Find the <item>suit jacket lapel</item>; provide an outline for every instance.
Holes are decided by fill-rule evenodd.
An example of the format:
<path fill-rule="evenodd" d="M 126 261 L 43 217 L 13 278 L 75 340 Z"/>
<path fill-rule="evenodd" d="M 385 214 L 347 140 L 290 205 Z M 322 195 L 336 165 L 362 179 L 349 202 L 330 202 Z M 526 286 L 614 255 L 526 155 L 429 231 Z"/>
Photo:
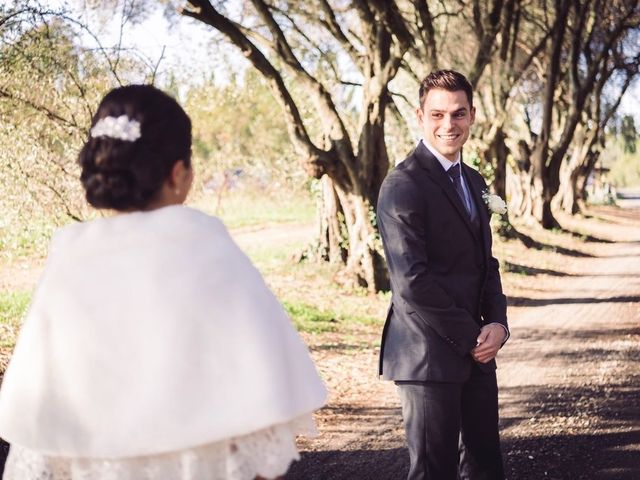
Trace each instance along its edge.
<path fill-rule="evenodd" d="M 473 236 L 478 240 L 477 232 L 471 223 L 468 213 L 453 185 L 449 176 L 435 157 L 426 147 L 421 141 L 414 152 L 419 163 L 428 173 L 433 180 L 441 187 L 449 201 L 453 204 L 463 221 Z M 467 184 L 471 183 L 467 180 Z"/>

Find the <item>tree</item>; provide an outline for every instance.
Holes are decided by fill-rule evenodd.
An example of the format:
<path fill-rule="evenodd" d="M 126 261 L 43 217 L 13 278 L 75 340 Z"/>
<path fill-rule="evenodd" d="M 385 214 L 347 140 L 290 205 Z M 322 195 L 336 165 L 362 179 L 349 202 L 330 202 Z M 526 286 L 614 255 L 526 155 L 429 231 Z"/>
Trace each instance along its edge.
<path fill-rule="evenodd" d="M 638 136 L 635 124 L 634 117 L 630 115 L 624 115 L 620 123 L 620 134 L 623 140 L 625 153 L 632 153 L 632 154 L 636 152 L 636 143 Z"/>
<path fill-rule="evenodd" d="M 108 51 L 98 43 L 96 49 L 78 44 L 78 39 L 83 32 L 89 36 L 90 31 L 85 25 L 71 17 L 65 9 L 50 9 L 31 1 L 20 1 L 9 7 L 0 7 L 0 136 L 3 148 L 0 176 L 3 194 L 0 200 L 0 207 L 11 228 L 2 232 L 7 236 L 21 236 L 24 232 L 8 231 L 22 228 L 37 229 L 39 225 L 62 224 L 70 219 L 81 220 L 93 214 L 86 204 L 79 179 L 79 171 L 76 161 L 77 153 L 86 136 L 93 112 L 103 94 L 110 88 L 121 83 L 123 77 L 132 77 L 149 72 L 148 67 L 125 53 L 114 50 Z"/>
<path fill-rule="evenodd" d="M 254 68 L 261 72 L 283 109 L 292 140 L 310 175 L 325 179 L 329 246 L 341 244 L 330 239 L 341 230 L 338 220 L 343 218 L 347 234 L 346 268 L 372 290 L 380 285 L 382 264 L 374 226 L 368 221 L 376 204 L 378 188 L 389 166 L 385 129 L 389 119 L 399 115 L 398 97 L 389 85 L 403 71 L 417 82 L 428 70 L 450 66 L 464 71 L 479 93 L 479 155 L 494 171 L 494 189 L 501 194 L 506 192 L 506 163 L 517 144 L 521 177 L 519 197 L 525 199 L 515 213 L 537 219 L 546 229 L 557 225 L 550 205 L 560 186 L 560 169 L 596 85 L 603 66 L 617 52 L 632 58 L 638 50 L 630 44 L 620 48 L 640 23 L 637 0 L 567 2 L 562 0 L 494 0 L 485 4 L 477 1 L 444 1 L 436 5 L 421 1 L 316 1 L 252 0 L 238 11 L 207 0 L 190 0 L 182 13 L 216 29 L 241 50 Z M 309 120 L 298 112 L 307 99 L 296 98 L 291 91 L 292 84 L 301 85 L 317 107 L 320 136 L 309 135 Z M 523 89 L 533 89 L 538 97 L 529 101 L 527 132 L 511 119 L 517 99 L 523 99 Z M 356 86 L 359 95 L 358 122 L 350 126 L 341 98 L 348 86 Z M 532 120 L 540 125 L 537 132 L 532 131 Z"/>
<path fill-rule="evenodd" d="M 540 27 L 539 19 L 532 13 L 532 7 L 519 0 L 509 0 L 503 4 L 502 16 L 496 50 L 487 66 L 488 74 L 483 77 L 477 90 L 481 114 L 477 117 L 475 134 L 479 144 L 478 150 L 481 163 L 492 172 L 493 181 L 491 187 L 494 193 L 503 198 L 507 198 L 508 161 L 512 154 L 512 148 L 508 144 L 510 139 L 517 141 L 523 137 L 522 127 L 513 121 L 518 105 L 526 102 L 526 97 L 523 93 L 523 87 L 533 66 L 538 60 L 550 39 L 551 31 Z M 510 211 L 502 219 L 497 233 L 504 237 L 518 237 L 517 232 L 513 228 L 509 220 Z"/>
<path fill-rule="evenodd" d="M 479 2 L 443 2 L 435 7 L 424 1 L 341 1 L 317 0 L 309 2 L 252 0 L 238 13 L 220 2 L 190 0 L 181 13 L 216 29 L 237 47 L 266 80 L 282 107 L 291 139 L 311 176 L 324 179 L 326 201 L 326 237 L 330 258 L 346 258 L 346 271 L 371 291 L 385 285 L 386 278 L 381 251 L 373 219 L 379 187 L 390 166 L 384 130 L 389 112 L 397 114 L 398 108 L 389 85 L 402 68 L 417 81 L 428 71 L 437 67 L 439 56 L 455 48 L 439 43 L 449 24 L 462 25 L 475 36 L 473 49 L 457 52 L 470 59 L 457 57 L 460 66 L 470 61 L 469 78 L 476 85 L 493 56 L 495 36 L 500 31 L 504 0 L 494 0 L 484 9 Z M 302 87 L 317 111 L 319 134 L 314 137 L 310 132 L 309 122 L 300 113 L 300 107 L 307 99 L 295 98 L 291 91 L 294 84 Z M 345 92 L 356 86 L 359 98 L 356 122 L 349 121 L 353 106 L 344 103 Z M 347 232 L 346 251 L 334 252 L 344 242 L 336 238 L 342 230 Z"/>
<path fill-rule="evenodd" d="M 594 89 L 587 102 L 585 113 L 586 120 L 582 121 L 578 126 L 572 142 L 571 155 L 567 156 L 561 168 L 560 175 L 560 189 L 554 201 L 568 213 L 573 214 L 580 212 L 586 199 L 586 192 L 587 180 L 592 172 L 600 155 L 606 144 L 605 128 L 613 118 L 621 103 L 622 98 L 637 74 L 640 66 L 640 56 L 629 63 L 625 63 L 624 55 L 616 54 L 603 64 Z M 613 94 L 610 98 L 605 92 L 605 87 L 610 84 L 617 84 Z"/>
<path fill-rule="evenodd" d="M 521 213 L 536 218 L 544 228 L 553 228 L 558 226 L 550 205 L 560 186 L 560 168 L 572 142 L 577 127 L 582 119 L 589 97 L 597 87 L 599 76 L 611 71 L 603 68 L 615 53 L 635 59 L 640 55 L 640 48 L 624 42 L 637 31 L 640 24 L 640 6 L 637 0 L 567 2 L 554 0 L 555 19 L 551 28 L 553 40 L 545 60 L 544 76 L 540 81 L 542 86 L 539 107 L 541 111 L 541 126 L 538 134 L 532 136 L 534 141 L 525 147 L 523 164 L 529 165 L 530 188 L 526 195 L 532 200 Z"/>
<path fill-rule="evenodd" d="M 304 159 L 304 167 L 311 176 L 319 178 L 326 174 L 335 190 L 336 204 L 348 231 L 347 270 L 365 286 L 373 291 L 384 282 L 385 275 L 380 250 L 376 243 L 376 232 L 371 221 L 379 187 L 388 169 L 389 163 L 384 137 L 385 114 L 390 95 L 387 85 L 396 74 L 403 56 L 413 39 L 402 20 L 396 5 L 386 2 L 357 2 L 353 11 L 338 16 L 326 0 L 315 3 L 297 2 L 269 4 L 262 0 L 251 0 L 252 12 L 244 17 L 244 25 L 223 14 L 221 8 L 205 0 L 194 0 L 181 12 L 218 30 L 237 46 L 267 81 L 271 90 L 282 106 L 291 139 L 297 151 Z M 348 62 L 359 71 L 362 79 L 362 106 L 355 131 L 350 132 L 338 101 L 316 72 L 329 61 L 335 69 L 338 61 Z M 288 79 L 299 84 L 314 103 L 320 120 L 320 137 L 313 139 L 287 83 Z M 322 35 L 312 39 L 302 31 L 294 17 L 301 16 L 309 20 L 312 7 L 321 13 L 314 26 L 322 29 Z M 330 61 L 334 48 L 321 49 L 324 42 L 340 45 L 349 57 Z M 357 36 L 338 22 L 343 17 L 348 25 L 360 29 Z M 295 51 L 293 45 L 300 41 L 306 46 Z M 337 235 L 341 228 L 332 228 L 331 235 Z M 270 51 L 271 59 L 257 45 Z M 330 245 L 338 245 L 340 241 L 332 240 Z M 319 50 L 321 59 L 313 58 Z"/>
<path fill-rule="evenodd" d="M 305 190 L 305 174 L 299 169 L 293 149 L 288 137 L 285 124 L 279 113 L 279 107 L 255 71 L 249 70 L 240 78 L 236 78 L 223 85 L 212 77 L 190 85 L 184 96 L 183 104 L 192 121 L 193 129 L 193 161 L 197 174 L 194 181 L 193 191 L 215 190 L 215 210 L 218 214 L 223 207 L 223 198 L 231 186 L 233 174 L 242 174 L 247 179 L 252 178 L 258 183 L 263 183 L 275 192 L 279 184 L 281 191 L 290 194 L 292 189 Z"/>

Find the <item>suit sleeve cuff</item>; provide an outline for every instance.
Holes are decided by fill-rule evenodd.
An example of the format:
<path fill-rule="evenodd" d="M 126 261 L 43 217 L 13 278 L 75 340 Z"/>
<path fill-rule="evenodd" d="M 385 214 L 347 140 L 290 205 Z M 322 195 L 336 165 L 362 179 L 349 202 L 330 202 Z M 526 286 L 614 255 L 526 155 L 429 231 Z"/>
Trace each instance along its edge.
<path fill-rule="evenodd" d="M 496 322 L 493 322 L 488 325 L 500 325 L 504 330 L 506 335 L 501 345 L 501 347 L 504 346 L 504 345 L 510 337 L 510 332 L 508 328 L 504 325 L 500 323 Z"/>

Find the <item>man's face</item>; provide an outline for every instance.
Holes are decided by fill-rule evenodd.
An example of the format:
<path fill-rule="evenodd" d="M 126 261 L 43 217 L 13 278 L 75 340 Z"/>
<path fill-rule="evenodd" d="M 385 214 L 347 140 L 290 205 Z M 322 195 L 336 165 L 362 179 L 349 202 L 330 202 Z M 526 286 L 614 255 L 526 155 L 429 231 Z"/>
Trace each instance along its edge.
<path fill-rule="evenodd" d="M 464 91 L 460 90 L 452 92 L 441 89 L 433 89 L 428 92 L 422 107 L 417 109 L 418 121 L 423 133 L 424 138 L 428 143 L 449 160 L 455 161 L 457 155 L 468 138 L 470 129 L 475 119 L 475 108 L 471 107 Z"/>

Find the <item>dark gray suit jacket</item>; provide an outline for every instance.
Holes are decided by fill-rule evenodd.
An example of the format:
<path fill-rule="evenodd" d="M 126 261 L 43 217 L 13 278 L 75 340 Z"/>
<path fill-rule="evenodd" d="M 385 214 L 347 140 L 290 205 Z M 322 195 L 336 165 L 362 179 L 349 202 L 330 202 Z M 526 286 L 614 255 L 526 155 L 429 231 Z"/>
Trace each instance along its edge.
<path fill-rule="evenodd" d="M 468 379 L 474 361 L 470 355 L 482 325 L 497 322 L 507 327 L 506 299 L 502 291 L 498 262 L 491 254 L 492 242 L 488 211 L 481 194 L 487 188 L 482 175 L 462 163 L 462 171 L 479 216 L 479 224 L 473 225 L 448 175 L 438 161 L 421 142 L 412 154 L 390 172 L 382 184 L 377 205 L 377 217 L 391 278 L 392 301 L 383 332 L 379 373 L 388 380 L 441 381 L 456 382 Z M 479 366 L 486 371 L 495 369 L 495 360 Z"/>

